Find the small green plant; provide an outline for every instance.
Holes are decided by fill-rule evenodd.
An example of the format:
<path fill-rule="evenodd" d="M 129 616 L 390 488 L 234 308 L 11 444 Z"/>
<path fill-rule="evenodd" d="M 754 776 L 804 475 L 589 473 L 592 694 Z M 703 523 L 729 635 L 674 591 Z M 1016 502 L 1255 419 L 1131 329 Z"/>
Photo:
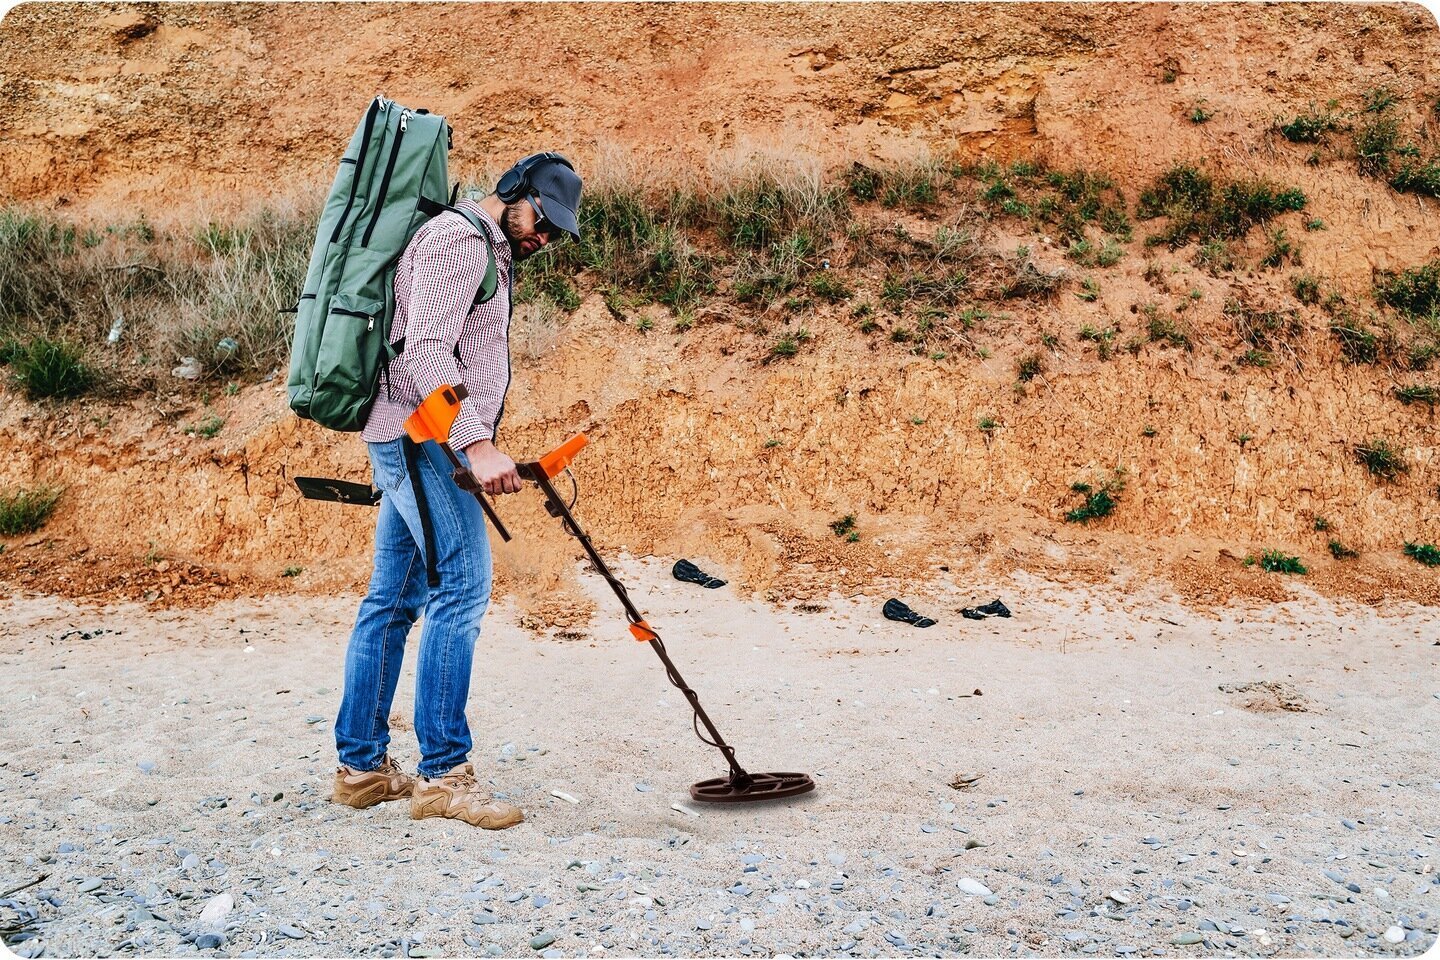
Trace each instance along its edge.
<path fill-rule="evenodd" d="M 1158 432 L 1154 426 L 1149 424 L 1145 424 L 1141 431 L 1141 435 L 1147 438 L 1152 438 L 1156 436 Z"/>
<path fill-rule="evenodd" d="M 1044 361 L 1042 356 L 1037 353 L 1030 353 L 1019 358 L 1016 365 L 1017 377 L 1021 383 L 1027 383 L 1043 372 L 1044 368 Z"/>
<path fill-rule="evenodd" d="M 1287 238 L 1285 229 L 1275 229 L 1267 233 L 1270 243 L 1269 249 L 1260 261 L 1260 266 L 1272 269 L 1278 267 L 1287 260 L 1293 263 L 1299 263 L 1299 252 Z"/>
<path fill-rule="evenodd" d="M 1086 277 L 1082 282 L 1081 290 L 1074 295 L 1083 302 L 1093 302 L 1098 299 L 1100 292 L 1100 288 L 1097 282 L 1091 277 Z"/>
<path fill-rule="evenodd" d="M 208 439 L 215 437 L 224 425 L 226 419 L 212 412 L 206 418 L 187 427 L 185 431 L 187 435 L 197 435 Z"/>
<path fill-rule="evenodd" d="M 895 343 L 904 343 L 911 342 L 914 338 L 912 331 L 905 327 L 901 326 L 897 326 L 891 330 L 890 336 L 890 340 Z"/>
<path fill-rule="evenodd" d="M 1297 556 L 1286 555 L 1282 551 L 1271 549 L 1265 551 L 1258 559 L 1253 556 L 1248 556 L 1245 560 L 1245 565 L 1250 566 L 1258 562 L 1259 566 L 1267 572 L 1276 572 L 1290 574 L 1303 575 L 1309 572 Z"/>
<path fill-rule="evenodd" d="M 1429 385 L 1414 385 L 1394 388 L 1394 394 L 1403 404 L 1422 403 L 1432 407 L 1440 403 L 1440 388 Z"/>
<path fill-rule="evenodd" d="M 1372 475 L 1386 481 L 1393 481 L 1401 474 L 1408 471 L 1409 467 L 1404 459 L 1402 451 L 1386 439 L 1376 438 L 1354 447 L 1354 453 L 1358 462 L 1365 466 Z"/>
<path fill-rule="evenodd" d="M 641 333 L 647 333 L 653 329 L 654 323 L 652 317 L 642 315 L 636 318 L 633 323 L 635 329 Z"/>
<path fill-rule="evenodd" d="M 1376 274 L 1375 286 L 1376 299 L 1413 319 L 1426 318 L 1440 314 L 1440 258 L 1422 265 L 1400 271 L 1381 271 Z"/>
<path fill-rule="evenodd" d="M 786 334 L 779 337 L 771 346 L 769 353 L 770 358 L 793 357 L 798 353 L 799 341 L 794 334 Z"/>
<path fill-rule="evenodd" d="M 1342 543 L 1339 539 L 1333 538 L 1328 541 L 1328 549 L 1334 559 L 1339 560 L 1353 559 L 1358 557 L 1358 552 Z"/>
<path fill-rule="evenodd" d="M 847 186 L 850 193 L 857 200 L 867 202 L 875 200 L 884 181 L 880 172 L 857 162 L 851 166 L 846 175 Z"/>
<path fill-rule="evenodd" d="M 1363 96 L 1363 111 L 1367 113 L 1382 113 L 1397 102 L 1397 97 L 1394 92 L 1387 87 L 1381 86 L 1367 91 Z"/>
<path fill-rule="evenodd" d="M 1270 366 L 1272 362 L 1272 357 L 1267 351 L 1257 348 L 1253 348 L 1248 350 L 1237 359 L 1236 364 L 1264 369 Z"/>
<path fill-rule="evenodd" d="M 1118 499 L 1125 486 L 1124 470 L 1117 468 L 1109 480 L 1097 487 L 1089 483 L 1079 482 L 1071 484 L 1071 491 L 1085 496 L 1085 503 L 1067 512 L 1064 519 L 1068 522 L 1088 523 L 1092 520 L 1101 519 L 1111 514 L 1118 503 Z"/>
<path fill-rule="evenodd" d="M 999 427 L 999 423 L 994 417 L 986 415 L 980 418 L 977 422 L 977 428 L 983 433 L 990 437 Z"/>
<path fill-rule="evenodd" d="M 1360 325 L 1357 321 L 1349 320 L 1331 325 L 1330 330 L 1339 342 L 1341 351 L 1347 361 L 1353 364 L 1372 364 L 1378 361 L 1380 352 L 1378 340 L 1374 333 Z"/>
<path fill-rule="evenodd" d="M 1327 518 L 1316 515 L 1313 521 L 1313 529 L 1317 532 L 1326 532 L 1331 530 L 1331 525 Z"/>
<path fill-rule="evenodd" d="M 223 391 L 225 396 L 229 397 L 233 397 L 239 394 L 240 390 L 239 384 L 233 381 L 227 383 Z"/>
<path fill-rule="evenodd" d="M 1189 115 L 1190 121 L 1194 124 L 1202 124 L 1211 119 L 1212 114 L 1204 109 L 1203 101 L 1194 105 Z"/>
<path fill-rule="evenodd" d="M 1313 276 L 1305 274 L 1292 277 L 1292 290 L 1297 300 L 1305 304 L 1316 304 L 1319 300 L 1319 280 Z"/>
<path fill-rule="evenodd" d="M 1420 544 L 1407 541 L 1404 545 L 1404 554 L 1422 564 L 1428 566 L 1440 566 L 1440 548 L 1433 544 Z"/>
<path fill-rule="evenodd" d="M 1324 222 L 1321 218 L 1316 217 L 1305 222 L 1305 230 L 1312 232 L 1318 231 L 1326 229 Z"/>
<path fill-rule="evenodd" d="M 0 494 L 0 535 L 13 536 L 31 533 L 39 529 L 50 517 L 63 492 L 63 488 L 55 485 L 41 485 L 36 487 Z"/>
<path fill-rule="evenodd" d="M 287 566 L 282 573 L 282 577 L 288 578 L 292 578 L 297 576 L 303 572 L 303 567 L 297 566 Z"/>
<path fill-rule="evenodd" d="M 913 416 L 910 421 L 912 425 L 916 425 L 917 426 L 922 425 L 926 422 L 925 418 L 917 416 Z"/>
<path fill-rule="evenodd" d="M 838 520 L 834 521 L 830 524 L 830 528 L 837 537 L 843 537 L 855 532 L 856 522 L 856 517 L 852 514 L 848 514 Z"/>
<path fill-rule="evenodd" d="M 1241 447 L 1242 451 L 1248 443 L 1253 439 L 1253 435 L 1246 433 L 1241 433 L 1235 437 L 1235 442 Z"/>
<path fill-rule="evenodd" d="M 830 270 L 812 275 L 809 284 L 811 291 L 816 297 L 833 303 L 850 299 L 853 295 L 853 291 Z"/>
<path fill-rule="evenodd" d="M 858 531 L 851 530 L 845 537 L 847 542 L 854 543 L 860 541 L 860 535 Z"/>
<path fill-rule="evenodd" d="M 83 362 L 80 349 L 68 342 L 39 337 L 22 346 L 11 358 L 10 364 L 17 380 L 29 399 L 70 399 L 85 393 L 97 379 L 94 371 Z"/>
<path fill-rule="evenodd" d="M 1161 314 L 1155 304 L 1147 304 L 1145 310 L 1147 317 L 1147 332 L 1151 342 L 1162 342 L 1168 345 L 1188 350 L 1192 346 L 1190 338 L 1175 318 L 1165 314 Z"/>
<path fill-rule="evenodd" d="M 1339 119 L 1330 112 L 1319 112 L 1312 106 L 1308 112 L 1299 115 L 1287 122 L 1276 124 L 1276 128 L 1288 141 L 1296 143 L 1320 143 L 1326 134 L 1339 128 Z"/>

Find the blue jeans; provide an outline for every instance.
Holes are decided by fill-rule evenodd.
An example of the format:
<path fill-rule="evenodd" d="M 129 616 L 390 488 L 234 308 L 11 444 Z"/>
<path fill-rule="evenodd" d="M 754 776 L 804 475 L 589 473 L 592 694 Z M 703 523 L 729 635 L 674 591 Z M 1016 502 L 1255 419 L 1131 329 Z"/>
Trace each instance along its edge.
<path fill-rule="evenodd" d="M 424 619 L 417 665 L 414 726 L 421 752 L 420 775 L 437 778 L 467 760 L 472 742 L 465 713 L 471 676 L 473 651 L 492 589 L 492 563 L 483 511 L 473 495 L 460 489 L 451 476 L 453 467 L 434 442 L 420 444 L 417 462 L 432 521 L 440 584 L 432 593 L 428 585 L 421 518 L 404 457 L 403 438 L 388 442 L 367 444 L 375 483 L 382 492 L 375 537 L 375 557 L 368 592 L 361 604 L 346 654 L 344 695 L 334 729 L 340 764 L 357 771 L 375 770 L 383 762 L 389 741 L 389 717 L 408 633 L 423 611 Z"/>

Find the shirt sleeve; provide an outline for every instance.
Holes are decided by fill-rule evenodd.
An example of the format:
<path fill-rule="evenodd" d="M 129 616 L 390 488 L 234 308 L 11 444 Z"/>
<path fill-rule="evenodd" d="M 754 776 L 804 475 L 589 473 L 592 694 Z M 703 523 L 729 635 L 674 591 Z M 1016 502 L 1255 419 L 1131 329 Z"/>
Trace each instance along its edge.
<path fill-rule="evenodd" d="M 487 265 L 487 242 L 475 233 L 438 229 L 420 237 L 413 255 L 414 270 L 411 287 L 405 346 L 400 356 L 423 398 L 443 385 L 458 385 L 462 380 L 455 350 Z M 466 397 L 451 428 L 449 444 L 459 451 L 471 444 L 493 438 L 491 424 L 482 415 L 483 398 Z M 494 386 L 486 383 L 486 391 Z"/>

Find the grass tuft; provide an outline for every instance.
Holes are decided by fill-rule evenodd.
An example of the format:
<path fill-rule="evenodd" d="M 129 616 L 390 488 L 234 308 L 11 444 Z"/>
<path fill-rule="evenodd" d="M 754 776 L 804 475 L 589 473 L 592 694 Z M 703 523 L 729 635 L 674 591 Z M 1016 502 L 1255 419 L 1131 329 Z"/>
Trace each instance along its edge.
<path fill-rule="evenodd" d="M 0 495 L 0 535 L 9 536 L 28 534 L 40 529 L 51 515 L 63 492 L 63 487 L 52 485 L 43 485 Z"/>

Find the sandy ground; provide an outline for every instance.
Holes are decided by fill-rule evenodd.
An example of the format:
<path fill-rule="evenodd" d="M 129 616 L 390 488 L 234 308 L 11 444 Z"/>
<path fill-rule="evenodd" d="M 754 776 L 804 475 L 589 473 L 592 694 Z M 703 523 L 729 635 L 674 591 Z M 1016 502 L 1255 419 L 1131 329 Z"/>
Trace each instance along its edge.
<path fill-rule="evenodd" d="M 481 774 L 529 812 L 526 823 L 499 835 L 441 821 L 411 822 L 403 802 L 358 812 L 326 802 L 334 766 L 332 726 L 354 597 L 236 601 L 194 611 L 83 607 L 45 596 L 0 599 L 0 930 L 21 955 L 771 955 L 1419 955 L 1437 939 L 1440 777 L 1435 735 L 1440 707 L 1440 621 L 1434 608 L 1339 606 L 1309 594 L 1271 607 L 1194 612 L 1163 597 L 1067 588 L 1020 574 L 969 590 L 941 584 L 899 595 L 942 622 L 924 631 L 881 618 L 883 597 L 830 598 L 821 610 L 781 609 L 669 580 L 666 562 L 625 558 L 616 566 L 746 767 L 812 772 L 820 789 L 799 800 L 755 807 L 674 809 L 690 782 L 723 772 L 719 754 L 692 737 L 688 711 L 650 650 L 631 641 L 597 577 L 581 577 L 603 611 L 584 640 L 535 635 L 502 603 L 486 617 L 470 710 Z M 964 621 L 957 608 L 999 594 L 1016 611 L 1013 620 Z M 223 894 L 235 904 L 213 927 L 201 923 L 201 907 Z M 411 768 L 417 752 L 407 721 L 391 748 Z M 414 667 L 408 660 L 395 713 L 411 715 Z M 964 772 L 985 775 L 968 791 L 948 786 Z M 225 937 L 218 950 L 194 945 L 208 929 Z M 962 878 L 983 883 L 994 895 L 963 893 Z M 1237 692 L 1225 685 L 1283 684 Z"/>

